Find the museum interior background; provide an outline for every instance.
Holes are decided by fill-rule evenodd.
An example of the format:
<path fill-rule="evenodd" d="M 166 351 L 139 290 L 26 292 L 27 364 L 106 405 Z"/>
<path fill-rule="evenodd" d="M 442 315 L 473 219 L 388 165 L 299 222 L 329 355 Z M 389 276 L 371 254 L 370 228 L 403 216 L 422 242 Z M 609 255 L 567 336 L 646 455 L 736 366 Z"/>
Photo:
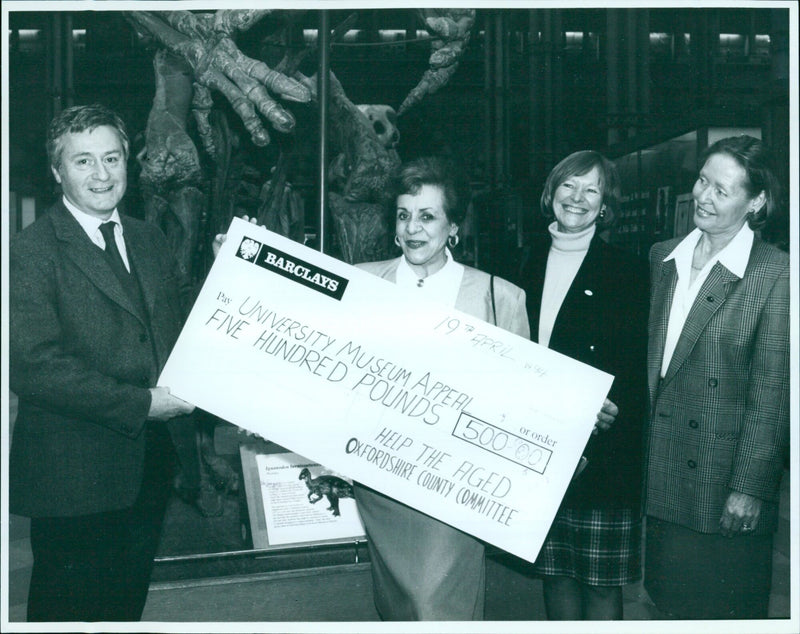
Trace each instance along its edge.
<path fill-rule="evenodd" d="M 743 131 L 765 139 L 775 149 L 784 183 L 789 184 L 789 9 L 663 9 L 344 10 L 259 12 L 223 37 L 196 14 L 168 21 L 163 14 L 135 12 L 10 12 L 9 17 L 9 117 L 10 233 L 30 223 L 57 195 L 44 150 L 46 124 L 57 111 L 72 105 L 101 101 L 119 112 L 128 124 L 132 144 L 126 212 L 161 225 L 188 274 L 200 281 L 210 266 L 210 239 L 236 215 L 253 215 L 269 228 L 351 263 L 390 256 L 393 248 L 383 212 L 386 177 L 396 162 L 435 152 L 455 158 L 469 177 L 473 197 L 457 259 L 505 277 L 513 277 L 533 232 L 545 229 L 537 204 L 546 174 L 557 161 L 575 149 L 597 149 L 619 164 L 623 186 L 622 209 L 607 239 L 644 256 L 652 243 L 690 230 L 689 201 L 700 151 L 716 139 Z M 206 489 L 199 503 L 190 504 L 176 496 L 170 506 L 146 617 L 157 620 L 374 620 L 364 538 L 262 549 L 249 519 L 255 493 L 247 493 L 240 452 L 275 452 L 276 448 L 210 416 L 199 439 Z M 491 553 L 487 619 L 544 619 L 536 579 L 508 555 Z M 10 594 L 12 620 L 24 618 L 26 523 L 12 516 Z M 788 617 L 788 504 L 784 502 L 776 552 L 776 579 L 771 614 Z M 267 79 L 267 98 L 241 93 L 232 81 L 252 58 L 275 70 Z M 788 250 L 789 222 L 785 212 L 762 232 L 765 238 Z M 242 100 L 266 103 L 270 96 L 286 110 L 271 109 L 271 119 L 242 107 Z M 193 80 L 207 81 L 211 73 L 220 79 L 210 90 L 192 88 Z M 221 39 L 248 57 L 222 56 Z M 629 603 L 646 601 L 638 587 L 625 596 Z M 295 71 L 308 80 L 279 87 Z M 633 610 L 627 618 L 648 618 L 646 609 Z M 208 54 L 199 69 L 193 50 Z M 332 79 L 316 83 L 329 67 Z"/>

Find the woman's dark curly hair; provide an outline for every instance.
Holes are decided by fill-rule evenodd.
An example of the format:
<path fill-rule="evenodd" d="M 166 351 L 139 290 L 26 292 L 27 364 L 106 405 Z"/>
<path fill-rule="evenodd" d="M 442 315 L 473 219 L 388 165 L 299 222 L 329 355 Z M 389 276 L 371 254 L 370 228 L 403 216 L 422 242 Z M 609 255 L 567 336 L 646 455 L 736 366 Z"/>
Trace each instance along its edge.
<path fill-rule="evenodd" d="M 416 195 L 423 185 L 437 186 L 443 191 L 444 209 L 448 221 L 457 225 L 461 224 L 465 218 L 469 196 L 467 185 L 462 176 L 462 172 L 454 162 L 446 158 L 435 156 L 427 156 L 418 158 L 405 163 L 399 167 L 391 181 L 391 191 L 390 214 L 393 224 L 395 220 L 396 209 L 394 205 L 398 197 L 405 194 Z"/>

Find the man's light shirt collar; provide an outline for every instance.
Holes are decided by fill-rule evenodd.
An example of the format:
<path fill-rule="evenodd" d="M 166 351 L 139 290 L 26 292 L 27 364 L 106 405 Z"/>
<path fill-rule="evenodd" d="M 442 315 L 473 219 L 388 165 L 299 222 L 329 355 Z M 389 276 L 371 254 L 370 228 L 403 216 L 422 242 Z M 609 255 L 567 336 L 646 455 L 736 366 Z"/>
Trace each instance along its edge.
<path fill-rule="evenodd" d="M 92 241 L 104 248 L 105 242 L 99 230 L 100 225 L 105 222 L 114 220 L 116 222 L 115 231 L 121 234 L 123 230 L 120 216 L 117 209 L 115 208 L 108 220 L 103 220 L 91 214 L 89 214 L 79 209 L 66 198 L 62 196 L 62 200 L 64 205 L 77 221 Z"/>

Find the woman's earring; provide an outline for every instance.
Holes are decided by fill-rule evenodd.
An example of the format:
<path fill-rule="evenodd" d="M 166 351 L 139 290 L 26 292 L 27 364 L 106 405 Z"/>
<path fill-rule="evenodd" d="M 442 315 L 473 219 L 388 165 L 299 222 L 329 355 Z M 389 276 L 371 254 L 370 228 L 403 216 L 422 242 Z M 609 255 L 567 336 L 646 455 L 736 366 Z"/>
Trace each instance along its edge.
<path fill-rule="evenodd" d="M 399 239 L 397 235 L 396 234 L 394 238 L 394 242 L 399 248 L 401 245 Z"/>
<path fill-rule="evenodd" d="M 601 208 L 601 209 L 598 216 L 600 220 L 603 220 L 605 217 L 605 206 Z"/>
<path fill-rule="evenodd" d="M 453 249 L 458 245 L 459 241 L 458 233 L 453 235 L 450 235 L 447 240 L 447 243 L 450 248 Z"/>

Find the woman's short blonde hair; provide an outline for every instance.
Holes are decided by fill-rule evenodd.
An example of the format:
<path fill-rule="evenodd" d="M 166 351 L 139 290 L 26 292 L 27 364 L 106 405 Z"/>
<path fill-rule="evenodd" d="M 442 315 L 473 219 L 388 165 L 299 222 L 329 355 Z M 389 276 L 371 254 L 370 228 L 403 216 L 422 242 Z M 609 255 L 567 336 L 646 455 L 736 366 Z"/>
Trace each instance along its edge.
<path fill-rule="evenodd" d="M 554 194 L 557 188 L 571 177 L 585 175 L 597 166 L 603 193 L 603 199 L 602 203 L 605 207 L 602 217 L 598 216 L 596 223 L 599 228 L 604 228 L 613 224 L 620 197 L 620 179 L 615 164 L 598 152 L 591 150 L 581 150 L 573 153 L 564 158 L 553 168 L 548 176 L 543 189 L 540 202 L 542 214 L 550 220 L 555 216 L 552 205 Z"/>

